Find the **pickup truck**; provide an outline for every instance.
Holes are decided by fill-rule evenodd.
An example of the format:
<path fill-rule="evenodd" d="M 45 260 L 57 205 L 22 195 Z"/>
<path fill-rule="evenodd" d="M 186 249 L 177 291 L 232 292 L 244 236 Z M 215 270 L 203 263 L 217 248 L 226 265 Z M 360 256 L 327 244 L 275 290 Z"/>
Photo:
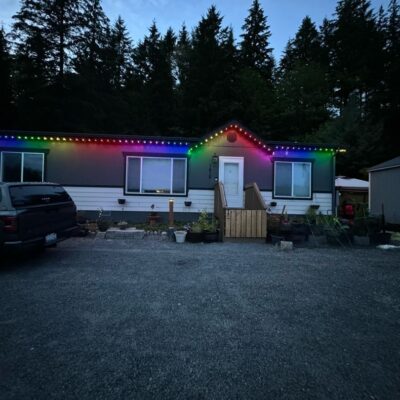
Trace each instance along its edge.
<path fill-rule="evenodd" d="M 10 249 L 30 246 L 43 247 L 55 245 L 59 241 L 69 237 L 78 231 L 75 204 L 63 187 L 54 183 L 6 183 L 0 182 L 0 251 Z"/>

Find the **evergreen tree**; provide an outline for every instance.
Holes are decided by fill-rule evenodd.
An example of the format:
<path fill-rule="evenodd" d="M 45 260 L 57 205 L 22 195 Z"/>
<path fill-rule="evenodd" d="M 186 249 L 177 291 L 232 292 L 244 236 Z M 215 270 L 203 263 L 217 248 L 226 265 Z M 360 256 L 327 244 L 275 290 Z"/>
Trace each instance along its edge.
<path fill-rule="evenodd" d="M 7 41 L 5 32 L 2 27 L 0 30 L 0 128 L 10 128 L 12 122 L 13 106 L 12 107 L 13 98 L 11 76 L 11 56 L 9 52 L 9 47 Z"/>
<path fill-rule="evenodd" d="M 294 39 L 289 41 L 280 63 L 280 70 L 289 70 L 295 67 L 296 64 L 308 65 L 317 63 L 322 64 L 322 52 L 321 37 L 315 25 L 312 21 L 310 17 L 306 16 L 303 20 L 301 25 Z"/>
<path fill-rule="evenodd" d="M 175 99 L 174 92 L 175 82 L 173 72 L 173 58 L 175 47 L 176 37 L 171 28 L 162 38 L 154 21 L 149 29 L 149 33 L 134 51 L 134 76 L 137 99 L 137 108 L 140 110 L 141 118 L 140 130 L 148 134 L 164 134 L 169 131 L 174 124 L 175 105 Z"/>
<path fill-rule="evenodd" d="M 336 8 L 336 18 L 333 22 L 332 43 L 332 65 L 335 84 L 336 103 L 340 110 L 346 105 L 351 95 L 357 93 L 364 108 L 366 108 L 373 92 L 377 87 L 382 76 L 382 68 L 383 53 L 382 45 L 374 16 L 368 0 L 340 0 Z"/>
<path fill-rule="evenodd" d="M 74 62 L 75 69 L 78 73 L 101 74 L 104 70 L 105 64 L 104 60 L 105 56 L 105 51 L 107 44 L 107 38 L 110 30 L 109 21 L 104 12 L 100 0 L 85 0 L 82 5 L 82 12 L 79 27 L 79 34 L 77 38 L 77 53 Z"/>
<path fill-rule="evenodd" d="M 385 96 L 383 104 L 385 104 L 385 126 L 384 139 L 390 155 L 394 156 L 398 155 L 396 153 L 400 147 L 400 59 L 400 6 L 397 0 L 391 0 L 388 10 L 386 54 L 385 79 Z"/>
<path fill-rule="evenodd" d="M 241 35 L 242 39 L 240 46 L 241 57 L 243 65 L 251 68 L 257 71 L 266 79 L 271 82 L 272 81 L 274 66 L 274 61 L 272 53 L 273 49 L 269 47 L 270 29 L 267 23 L 267 19 L 261 6 L 258 0 L 254 0 L 248 14 L 241 29 L 245 32 Z"/>
<path fill-rule="evenodd" d="M 324 58 L 320 35 L 315 25 L 307 16 L 303 21 L 294 39 L 289 41 L 281 61 L 276 85 L 277 99 L 277 129 L 280 136 L 287 139 L 292 138 L 298 140 L 304 140 L 305 136 L 316 132 L 321 125 L 327 121 L 329 117 L 328 106 L 330 95 L 327 73 L 324 65 Z"/>
<path fill-rule="evenodd" d="M 181 102 L 184 106 L 179 115 L 181 119 L 180 124 L 185 131 L 194 134 L 199 134 L 221 124 L 232 117 L 232 102 L 233 84 L 235 77 L 235 53 L 231 29 L 222 27 L 222 18 L 216 7 L 212 6 L 193 31 L 192 38 L 192 45 L 189 53 L 188 62 L 187 81 L 181 83 L 181 91 L 182 95 Z"/>
<path fill-rule="evenodd" d="M 187 80 L 188 71 L 189 65 L 189 55 L 191 48 L 191 39 L 186 27 L 184 23 L 179 33 L 175 53 L 176 73 L 176 77 L 177 81 L 180 85 L 184 85 Z"/>
<path fill-rule="evenodd" d="M 111 84 L 115 89 L 119 89 L 125 86 L 130 78 L 130 75 L 132 71 L 132 45 L 125 23 L 121 17 L 119 16 L 116 21 L 109 34 L 107 55 L 109 70 L 110 68 Z"/>

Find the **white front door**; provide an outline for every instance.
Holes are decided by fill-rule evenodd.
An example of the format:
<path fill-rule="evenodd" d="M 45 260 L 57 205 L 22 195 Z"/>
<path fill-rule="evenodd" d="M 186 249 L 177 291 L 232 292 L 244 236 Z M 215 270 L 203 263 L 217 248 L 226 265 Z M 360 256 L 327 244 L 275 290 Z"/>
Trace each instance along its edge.
<path fill-rule="evenodd" d="M 219 181 L 223 183 L 224 187 L 227 204 L 228 207 L 243 208 L 244 204 L 243 183 L 243 157 L 219 157 Z"/>

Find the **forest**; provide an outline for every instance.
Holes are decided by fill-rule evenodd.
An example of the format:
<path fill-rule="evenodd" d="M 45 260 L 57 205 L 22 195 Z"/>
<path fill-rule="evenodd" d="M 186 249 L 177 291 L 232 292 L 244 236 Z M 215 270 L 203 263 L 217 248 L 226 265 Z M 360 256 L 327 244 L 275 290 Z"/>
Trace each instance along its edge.
<path fill-rule="evenodd" d="M 366 177 L 366 168 L 400 154 L 400 8 L 397 0 L 391 0 L 387 8 L 373 9 L 368 0 L 339 0 L 333 15 L 318 26 L 306 15 L 294 36 L 290 39 L 280 59 L 275 59 L 270 44 L 271 32 L 267 14 L 258 1 L 254 0 L 243 23 L 242 30 L 236 34 L 215 6 L 210 7 L 191 30 L 183 24 L 178 33 L 171 28 L 162 34 L 154 21 L 143 38 L 131 38 L 123 18 L 111 22 L 102 8 L 101 0 L 22 0 L 10 31 L 0 30 L 0 130 L 83 132 L 169 136 L 201 136 L 232 119 L 238 120 L 266 140 L 292 141 L 337 144 L 347 147 L 347 154 L 338 158 L 338 173 L 356 177 Z"/>

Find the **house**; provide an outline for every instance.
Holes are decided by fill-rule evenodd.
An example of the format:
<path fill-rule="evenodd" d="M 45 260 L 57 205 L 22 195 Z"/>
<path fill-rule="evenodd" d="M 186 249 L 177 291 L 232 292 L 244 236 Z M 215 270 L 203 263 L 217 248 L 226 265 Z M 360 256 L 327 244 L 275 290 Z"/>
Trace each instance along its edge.
<path fill-rule="evenodd" d="M 342 207 L 345 203 L 349 203 L 355 206 L 356 210 L 362 208 L 366 210 L 368 203 L 368 199 L 369 183 L 368 181 L 342 176 L 338 176 L 335 181 L 336 193 L 336 203 L 338 207 L 339 213 Z"/>
<path fill-rule="evenodd" d="M 335 209 L 335 159 L 338 152 L 344 151 L 337 147 L 294 143 L 265 141 L 237 122 L 231 122 L 213 131 L 200 139 L 111 135 L 0 132 L 0 181 L 52 181 L 62 184 L 74 200 L 78 209 L 95 219 L 101 209 L 115 220 L 125 219 L 143 222 L 152 211 L 157 212 L 166 220 L 163 214 L 168 212 L 170 201 L 173 201 L 177 221 L 193 221 L 200 211 L 214 212 L 215 187 L 217 182 L 222 182 L 227 208 L 243 208 L 245 204 L 244 188 L 249 184 L 256 183 L 260 198 L 274 213 L 305 214 L 310 205 L 318 205 L 322 214 L 332 214 Z"/>
<path fill-rule="evenodd" d="M 400 224 L 400 156 L 377 165 L 368 170 L 369 174 L 370 191 L 369 194 L 369 203 L 370 213 L 373 215 L 382 215 L 382 210 L 383 208 L 386 222 L 393 224 Z"/>

